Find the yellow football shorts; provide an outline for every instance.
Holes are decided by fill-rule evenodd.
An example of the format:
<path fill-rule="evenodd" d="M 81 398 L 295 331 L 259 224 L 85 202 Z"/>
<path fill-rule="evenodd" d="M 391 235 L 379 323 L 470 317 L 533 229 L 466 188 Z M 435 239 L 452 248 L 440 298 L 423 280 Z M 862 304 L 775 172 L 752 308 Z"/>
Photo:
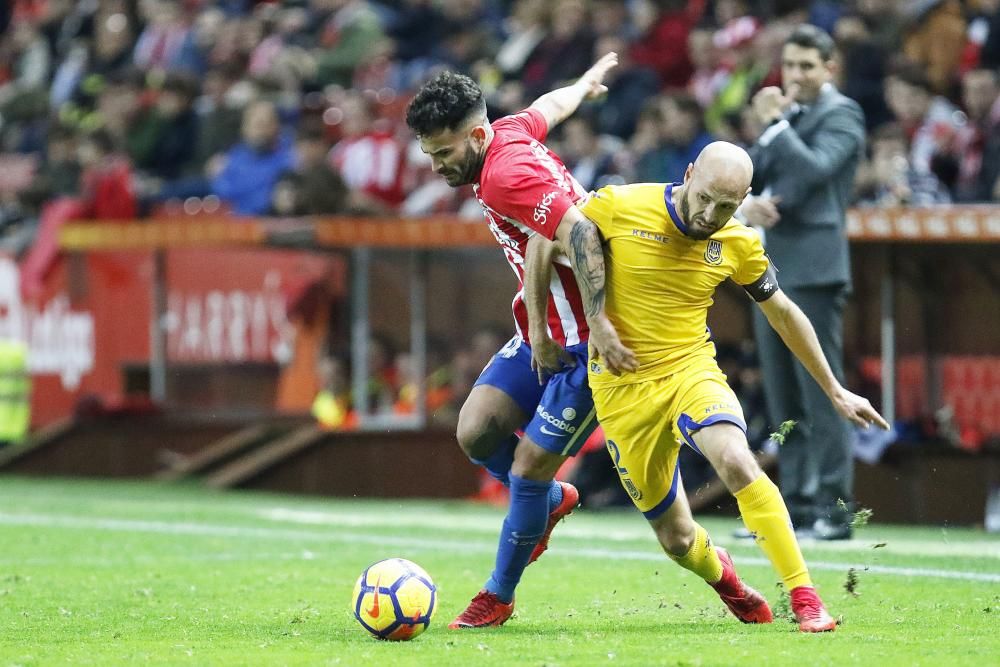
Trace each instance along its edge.
<path fill-rule="evenodd" d="M 660 378 L 629 384 L 593 387 L 593 396 L 599 420 L 605 432 L 608 449 L 623 485 L 638 509 L 650 520 L 657 518 L 667 510 L 675 499 L 679 484 L 677 460 L 681 445 L 686 444 L 698 451 L 691 434 L 703 427 L 720 422 L 733 423 L 746 432 L 745 420 L 739 402 L 713 357 L 705 357 L 680 372 Z"/>

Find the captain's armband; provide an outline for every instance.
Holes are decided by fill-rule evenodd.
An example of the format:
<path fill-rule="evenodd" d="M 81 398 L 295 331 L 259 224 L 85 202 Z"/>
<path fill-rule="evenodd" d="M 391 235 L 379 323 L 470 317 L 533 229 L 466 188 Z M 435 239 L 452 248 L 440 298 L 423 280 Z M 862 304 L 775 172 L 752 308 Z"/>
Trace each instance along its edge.
<path fill-rule="evenodd" d="M 761 302 L 765 301 L 775 294 L 779 289 L 775 271 L 773 265 L 769 264 L 764 273 L 756 280 L 752 283 L 747 285 L 742 285 L 743 288 L 755 302 Z"/>

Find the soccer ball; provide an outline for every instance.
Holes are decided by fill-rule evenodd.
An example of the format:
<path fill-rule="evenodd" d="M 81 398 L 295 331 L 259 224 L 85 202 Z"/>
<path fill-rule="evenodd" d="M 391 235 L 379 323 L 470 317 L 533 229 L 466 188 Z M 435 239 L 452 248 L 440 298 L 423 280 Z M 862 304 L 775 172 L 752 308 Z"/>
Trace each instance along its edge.
<path fill-rule="evenodd" d="M 355 585 L 352 602 L 354 616 L 367 631 L 379 639 L 399 641 L 412 639 L 423 632 L 428 626 L 436 610 L 437 589 L 431 578 L 422 568 L 410 561 L 399 558 L 391 558 L 374 563 L 363 572 Z"/>

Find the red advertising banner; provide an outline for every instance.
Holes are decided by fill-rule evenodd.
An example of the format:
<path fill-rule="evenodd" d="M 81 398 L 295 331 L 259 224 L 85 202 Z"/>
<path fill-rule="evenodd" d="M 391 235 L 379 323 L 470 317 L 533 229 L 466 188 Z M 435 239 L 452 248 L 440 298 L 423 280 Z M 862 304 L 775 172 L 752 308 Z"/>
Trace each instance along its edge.
<path fill-rule="evenodd" d="M 149 362 L 154 264 L 150 251 L 118 252 L 76 254 L 61 258 L 45 276 L 42 288 L 25 295 L 18 266 L 12 258 L 0 257 L 0 339 L 24 340 L 28 346 L 28 364 L 32 379 L 32 423 L 37 427 L 71 414 L 80 400 L 90 396 L 111 405 L 124 399 L 123 369 L 128 365 L 144 365 Z M 167 359 L 173 362 L 230 365 L 252 362 L 287 363 L 297 334 L 287 317 L 287 307 L 308 285 L 321 280 L 342 294 L 346 283 L 346 263 L 341 257 L 282 249 L 175 249 L 166 253 L 167 310 L 163 322 L 167 335 Z"/>

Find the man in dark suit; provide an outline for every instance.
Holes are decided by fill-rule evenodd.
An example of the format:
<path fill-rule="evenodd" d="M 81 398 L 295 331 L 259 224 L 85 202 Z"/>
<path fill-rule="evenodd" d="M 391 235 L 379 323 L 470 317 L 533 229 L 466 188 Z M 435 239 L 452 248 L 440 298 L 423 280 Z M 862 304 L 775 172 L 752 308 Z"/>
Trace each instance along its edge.
<path fill-rule="evenodd" d="M 752 98 L 753 112 L 765 129 L 749 152 L 754 162 L 753 197 L 740 210 L 746 222 L 762 230 L 768 255 L 779 272 L 782 287 L 811 320 L 823 350 L 837 378 L 843 382 L 843 307 L 850 288 L 849 252 L 844 217 L 851 196 L 856 168 L 864 150 L 865 124 L 859 104 L 839 93 L 832 83 L 834 46 L 831 36 L 812 25 L 797 27 L 782 46 L 782 88 L 764 88 Z M 853 460 L 849 425 L 833 409 L 825 394 L 763 319 L 755 314 L 754 327 L 761 360 L 770 422 L 774 427 L 788 419 L 797 422 L 779 450 L 780 487 L 796 529 L 823 539 L 850 539 L 850 510 L 853 493 Z"/>

